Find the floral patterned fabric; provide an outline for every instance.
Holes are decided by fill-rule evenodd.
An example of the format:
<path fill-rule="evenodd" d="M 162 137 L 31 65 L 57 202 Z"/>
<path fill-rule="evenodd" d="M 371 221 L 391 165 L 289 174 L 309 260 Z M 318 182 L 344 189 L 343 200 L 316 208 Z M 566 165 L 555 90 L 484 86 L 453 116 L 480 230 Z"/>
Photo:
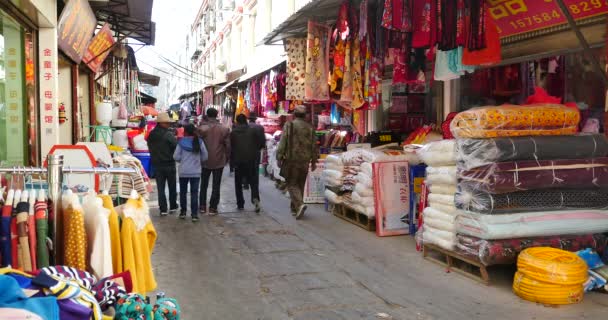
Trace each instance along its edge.
<path fill-rule="evenodd" d="M 324 101 L 329 100 L 329 87 L 327 82 L 329 73 L 329 60 L 330 38 L 330 28 L 324 25 L 309 21 L 308 26 L 307 48 L 306 65 L 305 90 L 305 100 L 312 101 Z"/>
<path fill-rule="evenodd" d="M 354 39 L 352 49 L 352 76 L 353 80 L 352 97 L 352 108 L 357 109 L 363 106 L 365 102 L 364 98 L 363 85 L 364 87 L 362 70 L 363 66 L 361 58 L 360 42 L 359 39 Z"/>
<path fill-rule="evenodd" d="M 287 100 L 304 100 L 305 92 L 305 86 L 306 54 L 306 38 L 290 38 L 286 40 L 287 64 L 286 96 Z"/>

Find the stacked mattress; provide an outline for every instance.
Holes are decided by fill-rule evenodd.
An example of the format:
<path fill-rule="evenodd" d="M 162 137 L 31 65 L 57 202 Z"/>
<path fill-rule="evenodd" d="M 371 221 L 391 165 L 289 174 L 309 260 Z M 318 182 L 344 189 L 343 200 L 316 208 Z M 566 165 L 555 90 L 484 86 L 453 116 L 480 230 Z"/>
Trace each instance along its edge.
<path fill-rule="evenodd" d="M 455 223 L 458 210 L 455 206 L 454 198 L 457 188 L 457 172 L 456 163 L 455 144 L 454 140 L 442 140 L 444 141 L 433 142 L 426 145 L 418 152 L 421 159 L 427 165 L 425 182 L 429 190 L 427 201 L 428 205 L 423 211 L 423 216 L 424 226 L 422 230 L 422 238 L 424 242 L 434 244 L 448 250 L 454 250 L 456 243 L 456 227 Z"/>
<path fill-rule="evenodd" d="M 602 234 L 608 230 L 608 141 L 604 135 L 580 135 L 575 133 L 579 118 L 577 109 L 556 105 L 532 105 L 528 106 L 509 106 L 477 108 L 459 114 L 450 125 L 456 139 L 457 187 L 454 198 L 454 205 L 458 209 L 455 220 L 456 239 L 455 248 L 463 254 L 476 257 L 486 265 L 515 263 L 518 253 L 527 247 L 546 246 L 575 251 L 588 247 L 603 251 L 607 240 Z"/>

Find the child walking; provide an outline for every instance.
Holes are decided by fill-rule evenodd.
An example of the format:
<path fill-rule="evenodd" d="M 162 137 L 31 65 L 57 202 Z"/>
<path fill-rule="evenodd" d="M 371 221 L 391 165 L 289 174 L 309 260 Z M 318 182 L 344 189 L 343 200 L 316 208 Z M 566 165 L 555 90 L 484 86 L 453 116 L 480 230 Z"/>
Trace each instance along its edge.
<path fill-rule="evenodd" d="M 199 221 L 198 213 L 199 211 L 199 186 L 202 169 L 202 164 L 208 159 L 208 153 L 202 140 L 197 137 L 195 133 L 195 126 L 192 124 L 187 124 L 184 129 L 184 137 L 180 139 L 174 153 L 174 160 L 179 163 L 179 171 L 178 169 L 180 188 L 180 206 L 181 208 L 180 219 L 185 219 L 187 210 L 187 199 L 188 185 L 190 185 L 190 197 L 191 204 L 190 208 L 193 223 Z"/>

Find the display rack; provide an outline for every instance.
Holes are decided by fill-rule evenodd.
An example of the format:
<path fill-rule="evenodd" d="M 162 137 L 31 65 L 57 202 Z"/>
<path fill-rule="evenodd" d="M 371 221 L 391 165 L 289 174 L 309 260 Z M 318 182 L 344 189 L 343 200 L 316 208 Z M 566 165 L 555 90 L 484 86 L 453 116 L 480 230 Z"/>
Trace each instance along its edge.
<path fill-rule="evenodd" d="M 53 244 L 56 247 L 62 244 L 57 243 L 58 226 L 57 225 L 60 220 L 61 207 L 61 196 L 64 174 L 101 174 L 124 175 L 138 175 L 138 170 L 131 168 L 117 168 L 95 167 L 74 167 L 68 166 L 64 167 L 63 155 L 55 155 L 49 154 L 47 157 L 47 167 L 22 167 L 0 168 L 0 174 L 25 175 L 45 175 L 48 187 L 48 197 L 51 203 L 51 208 L 55 216 L 51 227 L 53 231 Z M 53 250 L 53 255 L 55 259 L 59 258 L 56 255 L 57 250 Z"/>

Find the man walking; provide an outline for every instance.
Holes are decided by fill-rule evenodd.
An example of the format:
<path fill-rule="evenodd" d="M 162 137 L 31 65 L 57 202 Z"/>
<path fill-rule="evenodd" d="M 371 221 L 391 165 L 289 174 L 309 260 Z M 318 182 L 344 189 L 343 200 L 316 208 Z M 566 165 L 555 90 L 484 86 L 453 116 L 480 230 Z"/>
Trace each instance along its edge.
<path fill-rule="evenodd" d="M 315 171 L 318 158 L 318 153 L 314 128 L 306 120 L 306 107 L 302 105 L 295 107 L 295 120 L 285 124 L 277 152 L 277 159 L 281 168 L 281 175 L 285 178 L 288 191 L 290 192 L 292 214 L 298 219 L 302 217 L 307 207 L 303 204 L 303 193 L 310 164 L 311 170 Z"/>
<path fill-rule="evenodd" d="M 247 123 L 247 117 L 243 114 L 239 114 L 236 118 L 236 124 L 233 128 L 231 135 L 231 162 L 233 163 L 235 171 L 235 190 L 238 210 L 244 210 L 243 183 L 243 179 L 249 182 L 251 193 L 251 200 L 255 207 L 255 212 L 260 212 L 261 208 L 260 205 L 259 188 L 258 183 L 254 183 L 253 173 L 255 172 L 255 166 L 259 153 L 259 143 L 256 130 L 250 127 Z"/>
<path fill-rule="evenodd" d="M 172 214 L 176 213 L 178 208 L 176 186 L 176 164 L 173 155 L 177 145 L 177 140 L 173 132 L 169 129 L 174 120 L 169 117 L 168 113 L 164 112 L 158 115 L 157 120 L 157 125 L 150 133 L 147 140 L 151 158 L 151 163 L 154 168 L 158 194 L 158 200 L 161 216 L 165 216 L 169 213 Z M 170 207 L 168 212 L 168 209 L 165 188 L 168 184 Z"/>
<path fill-rule="evenodd" d="M 213 108 L 209 108 L 206 112 L 208 120 L 200 126 L 197 131 L 199 136 L 204 140 L 208 153 L 208 159 L 203 165 L 201 177 L 200 204 L 200 213 L 203 214 L 207 213 L 207 191 L 210 177 L 212 177 L 212 192 L 208 211 L 209 215 L 217 215 L 220 198 L 220 189 L 223 170 L 230 158 L 230 130 L 219 122 L 217 118 L 218 114 L 217 110 Z"/>
<path fill-rule="evenodd" d="M 261 154 L 262 150 L 266 148 L 266 139 L 265 134 L 264 127 L 256 123 L 257 117 L 257 112 L 251 112 L 249 116 L 249 127 L 253 129 L 255 133 L 256 141 L 258 148 L 257 155 L 254 168 L 254 172 L 252 174 L 252 178 L 254 180 L 249 183 L 254 184 L 259 188 L 259 171 L 261 160 Z M 247 181 L 244 183 L 247 184 Z"/>

